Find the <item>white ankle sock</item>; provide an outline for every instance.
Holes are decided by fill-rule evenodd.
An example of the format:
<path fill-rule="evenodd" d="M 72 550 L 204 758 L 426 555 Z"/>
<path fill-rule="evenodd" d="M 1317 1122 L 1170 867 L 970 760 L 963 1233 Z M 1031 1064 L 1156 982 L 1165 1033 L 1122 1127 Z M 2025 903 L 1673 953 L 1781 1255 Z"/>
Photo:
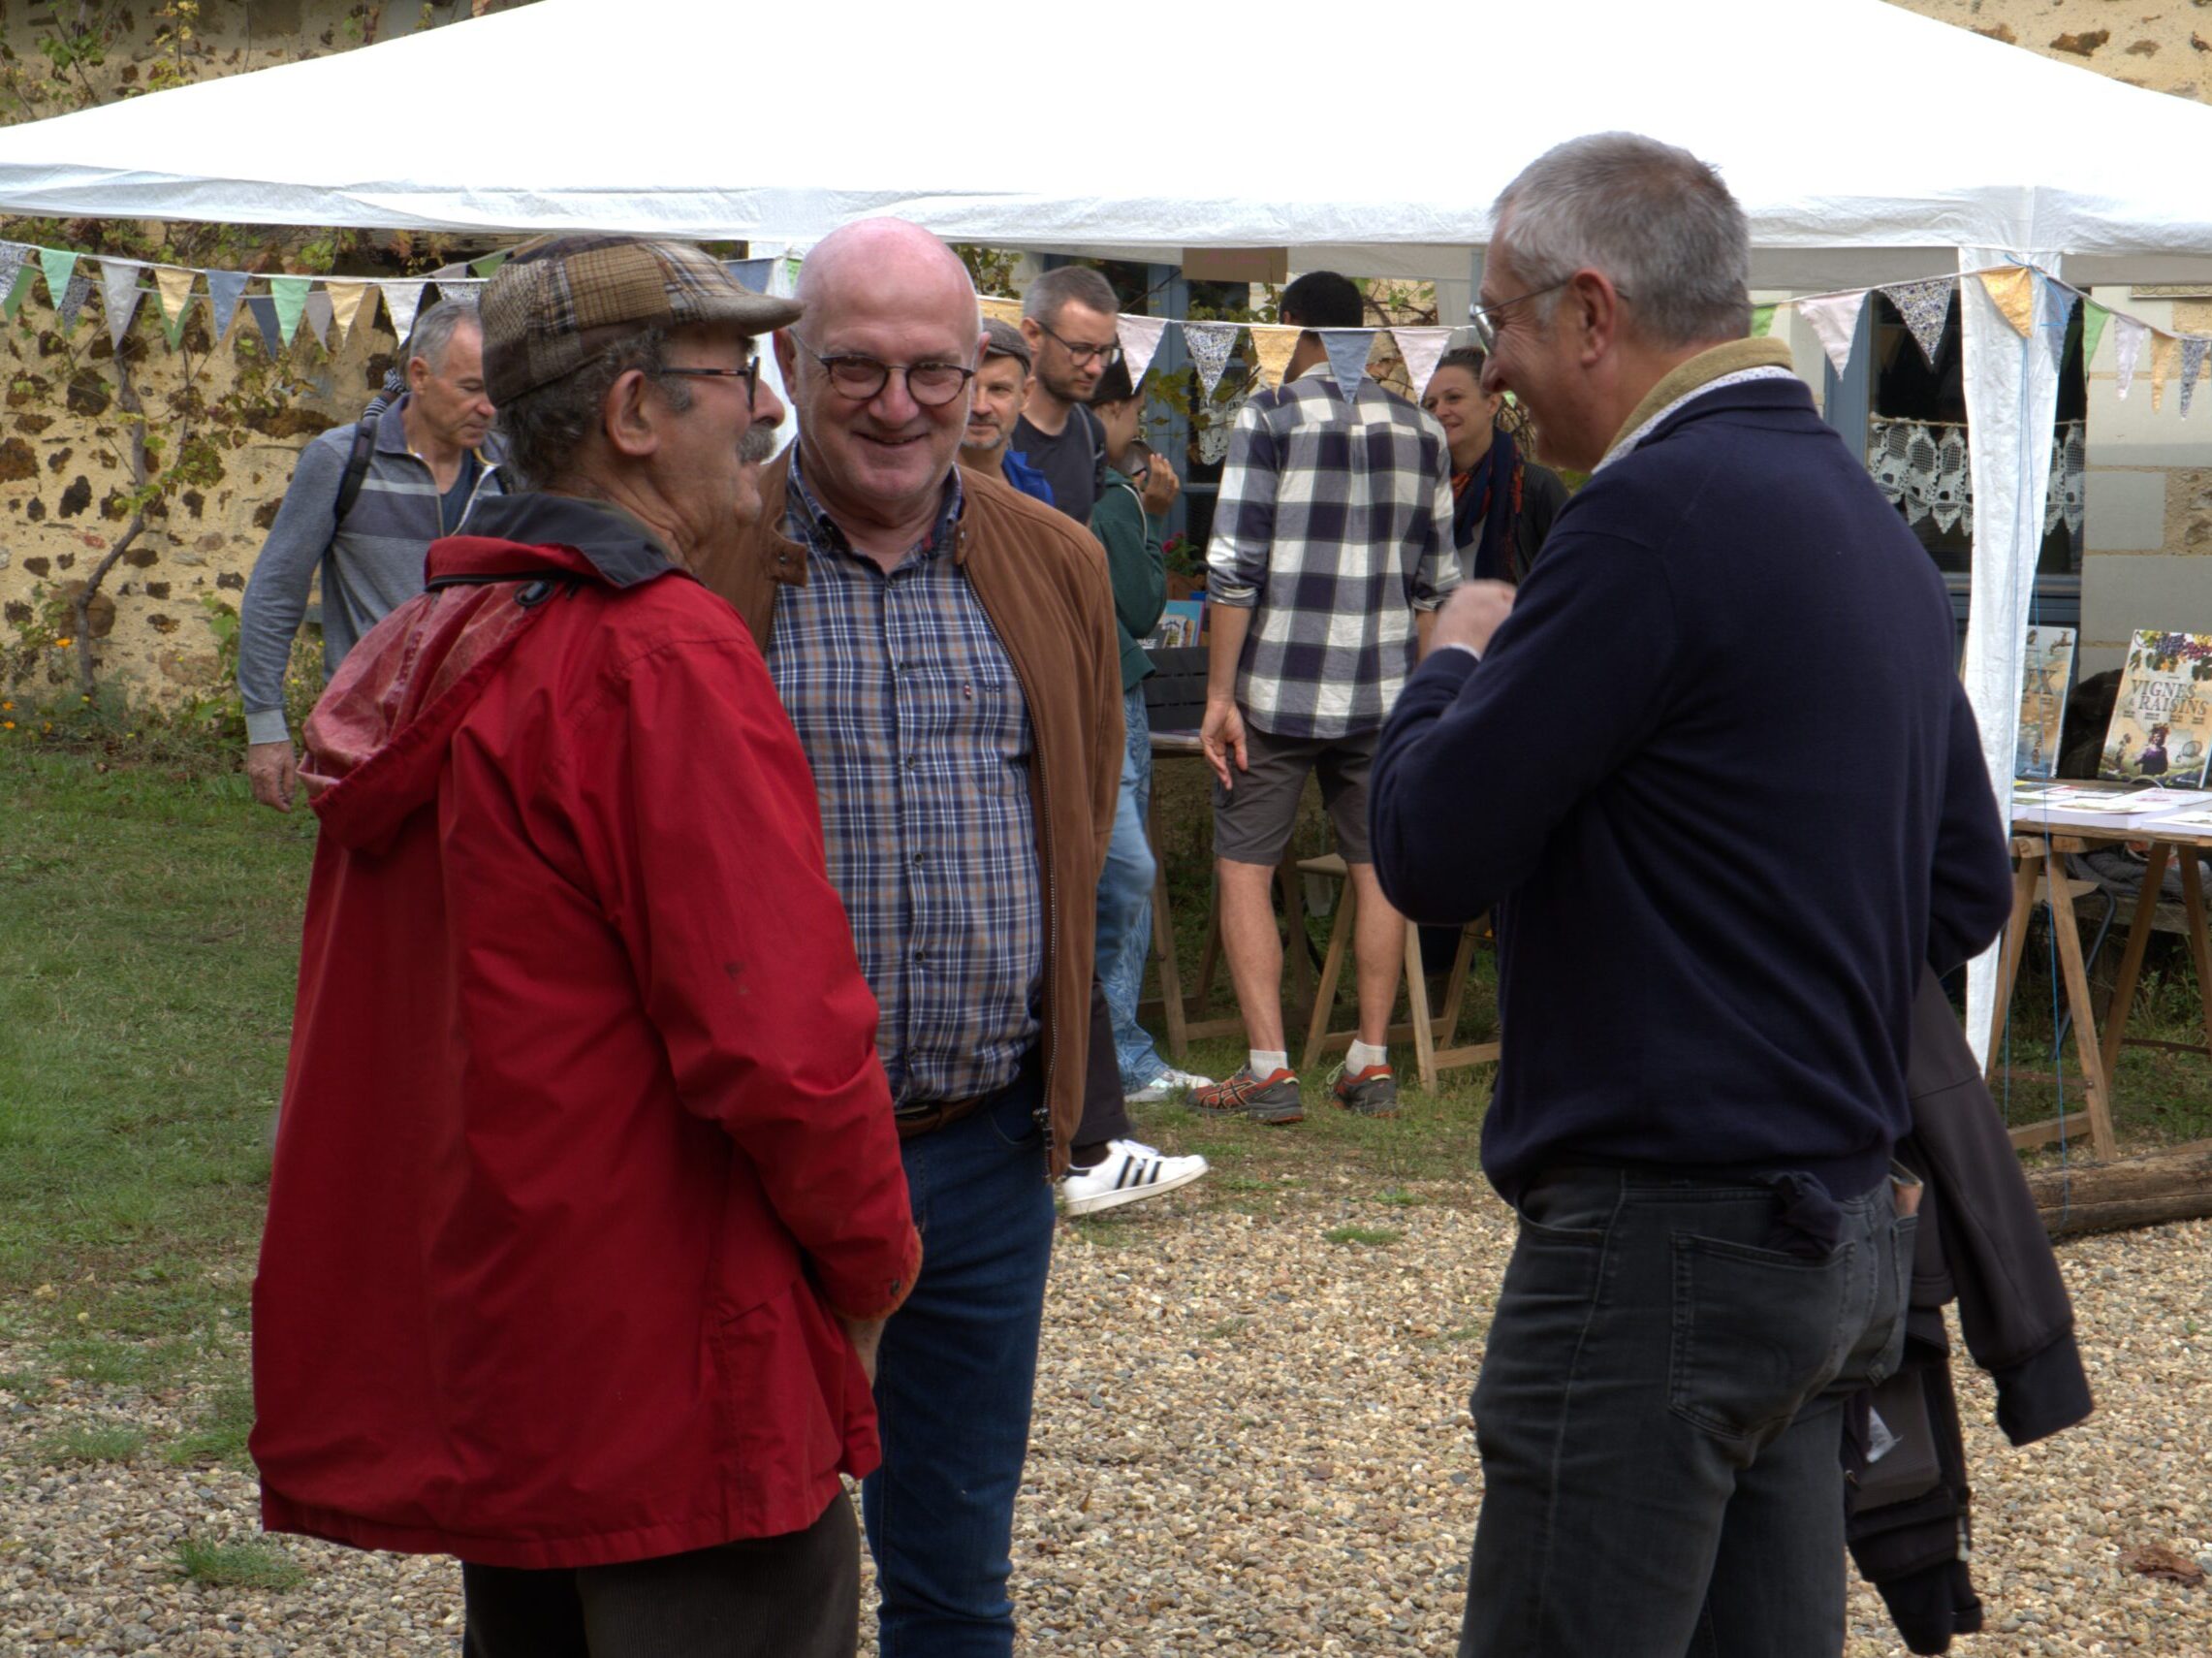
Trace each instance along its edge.
<path fill-rule="evenodd" d="M 1278 1070 L 1288 1068 L 1288 1056 L 1286 1051 L 1265 1051 L 1253 1049 L 1248 1051 L 1248 1065 L 1251 1072 L 1255 1077 L 1264 1079 Z"/>
<path fill-rule="evenodd" d="M 1373 1066 L 1387 1065 L 1387 1051 L 1385 1046 L 1371 1044 L 1355 1039 L 1348 1047 L 1345 1065 L 1347 1072 L 1355 1074 Z"/>

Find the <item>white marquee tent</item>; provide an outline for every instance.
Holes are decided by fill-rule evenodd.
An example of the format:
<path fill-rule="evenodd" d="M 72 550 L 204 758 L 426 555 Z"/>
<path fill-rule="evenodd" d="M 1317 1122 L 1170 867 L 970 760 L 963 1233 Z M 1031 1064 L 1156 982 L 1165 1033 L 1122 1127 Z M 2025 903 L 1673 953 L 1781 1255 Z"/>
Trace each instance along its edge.
<path fill-rule="evenodd" d="M 1603 0 L 1362 18 L 1314 0 L 1285 0 L 1240 26 L 1127 30 L 1067 7 L 755 7 L 737 0 L 540 0 L 540 4 L 321 59 L 164 92 L 0 131 L 0 211 L 486 232 L 590 228 L 806 245 L 854 215 L 898 212 L 957 240 L 1178 263 L 1185 247 L 1289 246 L 1300 267 L 1464 280 L 1488 233 L 1487 203 L 1522 164 L 1554 143 L 1588 131 L 1629 128 L 1670 140 L 1719 165 L 1751 217 L 1758 285 L 1831 290 L 2025 262 L 2076 285 L 2212 279 L 2212 109 L 2128 87 L 1871 0 Z M 1976 513 L 1966 675 L 1999 788 L 2009 779 L 2021 650 L 2040 532 L 2057 375 L 2051 352 L 2014 334 L 1975 281 L 1961 299 Z M 1038 141 L 1036 120 L 1064 111 L 1099 138 Z M 1972 1005 L 1985 1013 L 1993 975 L 1984 963 Z"/>

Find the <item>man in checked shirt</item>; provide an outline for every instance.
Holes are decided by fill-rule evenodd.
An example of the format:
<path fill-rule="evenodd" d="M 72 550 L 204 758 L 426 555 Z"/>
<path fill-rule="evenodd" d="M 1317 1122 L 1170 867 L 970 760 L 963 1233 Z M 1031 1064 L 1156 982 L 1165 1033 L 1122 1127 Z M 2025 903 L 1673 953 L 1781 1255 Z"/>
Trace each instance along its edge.
<path fill-rule="evenodd" d="M 973 287 L 957 256 L 914 224 L 876 218 L 842 227 L 812 250 L 799 283 L 806 320 L 775 336 L 780 368 L 800 415 L 800 439 L 766 470 L 760 525 L 734 556 L 699 573 L 751 626 L 814 772 L 832 881 L 845 903 L 862 969 L 880 1004 L 877 1046 L 892 1086 L 909 1188 L 928 1256 L 907 1303 L 882 1336 L 875 1391 L 884 1463 L 863 1484 L 863 1517 L 880 1586 L 879 1636 L 884 1658 L 1011 1653 L 1011 1517 L 1024 1461 L 1055 1209 L 1050 1179 L 1061 1173 L 1083 1103 L 1097 886 L 1115 816 L 1123 749 L 1119 655 L 1103 549 L 1083 526 L 992 476 L 956 466 L 984 335 Z"/>
<path fill-rule="evenodd" d="M 1395 1116 L 1398 1101 L 1384 1043 L 1403 956 L 1405 921 L 1376 884 L 1368 840 L 1368 780 L 1377 736 L 1444 594 L 1460 581 L 1451 535 L 1453 506 L 1447 440 L 1432 416 L 1365 377 L 1348 397 L 1334 377 L 1318 329 L 1359 328 L 1365 305 L 1356 286 L 1339 273 L 1315 271 L 1293 281 L 1280 297 L 1280 320 L 1303 328 L 1280 388 L 1255 395 L 1239 413 L 1222 476 L 1209 555 L 1210 674 L 1200 741 L 1216 774 L 1216 836 L 1222 939 L 1248 1040 L 1248 1065 L 1218 1084 L 1192 1092 L 1195 1104 L 1280 1126 L 1303 1118 L 1299 1080 L 1290 1068 L 1280 1003 L 1282 952 L 1270 899 L 1271 877 L 1289 843 L 1306 779 L 1316 769 L 1356 899 L 1355 952 L 1359 1036 L 1331 1083 L 1336 1105 L 1366 1116 Z"/>

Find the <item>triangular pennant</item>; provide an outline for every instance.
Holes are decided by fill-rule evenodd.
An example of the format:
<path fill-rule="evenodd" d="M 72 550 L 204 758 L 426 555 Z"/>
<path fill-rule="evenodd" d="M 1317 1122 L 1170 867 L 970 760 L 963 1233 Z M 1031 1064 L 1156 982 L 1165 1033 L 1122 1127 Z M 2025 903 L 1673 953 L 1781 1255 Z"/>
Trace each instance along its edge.
<path fill-rule="evenodd" d="M 65 334 L 74 329 L 84 303 L 90 296 L 92 286 L 91 279 L 81 271 L 73 271 L 69 278 L 61 299 L 56 308 L 59 325 Z"/>
<path fill-rule="evenodd" d="M 238 271 L 210 270 L 205 272 L 208 287 L 214 325 L 214 342 L 219 347 L 228 339 L 239 301 L 248 280 L 247 274 Z"/>
<path fill-rule="evenodd" d="M 1207 399 L 1212 400 L 1227 367 L 1239 332 L 1238 325 L 1222 323 L 1185 323 L 1182 324 L 1185 347 L 1198 373 Z"/>
<path fill-rule="evenodd" d="M 279 344 L 289 345 L 297 332 L 312 283 L 312 278 L 294 276 L 272 276 L 269 278 L 269 295 L 279 333 Z"/>
<path fill-rule="evenodd" d="M 773 258 L 754 258 L 723 262 L 726 271 L 739 285 L 756 293 L 767 293 L 776 261 Z"/>
<path fill-rule="evenodd" d="M 318 345 L 328 346 L 328 338 L 334 317 L 334 308 L 329 294 L 320 287 L 309 294 L 303 308 L 303 321 L 312 334 Z"/>
<path fill-rule="evenodd" d="M 1899 312 L 1925 362 L 1932 368 L 1945 327 L 1955 287 L 1954 277 L 1940 277 L 1883 286 L 1880 290 Z"/>
<path fill-rule="evenodd" d="M 2054 368 L 2063 370 L 2065 343 L 2069 333 L 2072 310 L 2079 298 L 2074 291 L 2038 273 L 2038 284 L 2043 310 L 2039 328 Z"/>
<path fill-rule="evenodd" d="M 280 316 L 274 298 L 266 295 L 246 296 L 243 303 L 256 324 L 265 341 L 269 355 L 273 359 L 281 354 L 285 343 Z"/>
<path fill-rule="evenodd" d="M 1157 351 L 1167 325 L 1167 319 L 1124 313 L 1118 317 L 1118 335 L 1123 360 L 1132 389 L 1140 384 Z"/>
<path fill-rule="evenodd" d="M 26 244 L 0 241 L 0 295 L 11 292 L 32 251 Z"/>
<path fill-rule="evenodd" d="M 484 280 L 459 276 L 446 276 L 438 279 L 436 283 L 438 301 L 457 301 L 471 303 L 475 303 L 485 285 Z"/>
<path fill-rule="evenodd" d="M 1749 334 L 1749 337 L 1765 337 L 1770 334 L 1779 306 L 1770 303 L 1754 306 Z"/>
<path fill-rule="evenodd" d="M 325 281 L 324 290 L 328 297 L 332 326 L 337 330 L 341 343 L 350 336 L 368 286 L 364 281 Z"/>
<path fill-rule="evenodd" d="M 1440 327 L 1402 327 L 1392 329 L 1390 333 L 1406 367 L 1408 380 L 1416 399 L 1423 395 L 1448 346 L 1453 330 Z"/>
<path fill-rule="evenodd" d="M 167 328 L 177 329 L 189 310 L 196 272 L 188 269 L 157 265 L 153 271 L 156 301 Z"/>
<path fill-rule="evenodd" d="M 39 279 L 39 268 L 35 262 L 26 262 L 19 267 L 4 302 L 0 302 L 0 314 L 4 314 L 7 320 L 13 321 Z"/>
<path fill-rule="evenodd" d="M 2123 399 L 2127 399 L 2134 377 L 2143 344 L 2150 333 L 2148 326 L 2130 316 L 2118 315 L 2115 319 L 2117 396 Z"/>
<path fill-rule="evenodd" d="M 2161 408 L 2165 382 L 2171 372 L 2178 355 L 2179 343 L 2175 336 L 2163 334 L 2154 334 L 2152 349 L 2152 406 L 2155 411 Z"/>
<path fill-rule="evenodd" d="M 1360 381 L 1364 376 L 1375 331 L 1372 329 L 1332 329 L 1319 331 L 1332 374 L 1347 401 L 1356 398 Z"/>
<path fill-rule="evenodd" d="M 66 298 L 72 272 L 79 256 L 77 252 L 50 248 L 38 249 L 39 263 L 46 279 L 49 303 L 58 309 Z"/>
<path fill-rule="evenodd" d="M 378 282 L 391 320 L 395 338 L 403 342 L 411 332 L 416 314 L 421 306 L 425 283 L 421 281 Z"/>
<path fill-rule="evenodd" d="M 1985 292 L 2017 335 L 2026 337 L 2033 328 L 2035 303 L 2034 272 L 2022 267 L 2007 267 L 1979 272 Z"/>
<path fill-rule="evenodd" d="M 977 301 L 982 317 L 988 320 L 998 320 L 1017 327 L 1022 319 L 1022 303 L 1017 300 L 998 297 L 982 297 Z"/>
<path fill-rule="evenodd" d="M 1256 365 L 1266 386 L 1272 389 L 1281 386 L 1291 358 L 1296 350 L 1302 330 L 1285 326 L 1273 327 L 1255 326 L 1251 331 Z"/>
<path fill-rule="evenodd" d="M 2196 382 L 2205 369 L 2208 348 L 2212 348 L 2212 337 L 2186 335 L 2181 338 L 2180 355 L 2181 364 L 2180 411 L 2182 418 L 2187 419 L 2191 408 Z"/>
<path fill-rule="evenodd" d="M 506 250 L 500 250 L 486 255 L 472 262 L 468 268 L 478 278 L 489 279 L 507 260 L 510 253 Z"/>
<path fill-rule="evenodd" d="M 1844 374 L 1848 368 L 1860 319 L 1867 298 L 1867 291 L 1808 298 L 1797 303 L 1800 313 L 1814 329 L 1838 375 Z"/>
<path fill-rule="evenodd" d="M 2087 374 L 2096 357 L 2103 333 L 2112 313 L 2104 307 L 2092 301 L 2086 301 L 2083 316 L 2082 361 L 2084 373 Z"/>
<path fill-rule="evenodd" d="M 138 283 L 140 268 L 134 261 L 101 260 L 100 265 L 104 308 L 113 348 L 119 353 L 142 296 Z"/>

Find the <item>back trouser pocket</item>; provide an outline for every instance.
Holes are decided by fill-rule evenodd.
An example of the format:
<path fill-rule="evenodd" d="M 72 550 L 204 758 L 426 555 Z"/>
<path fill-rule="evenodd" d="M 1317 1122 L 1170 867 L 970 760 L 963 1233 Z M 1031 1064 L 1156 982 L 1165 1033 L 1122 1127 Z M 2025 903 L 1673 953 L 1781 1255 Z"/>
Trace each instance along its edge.
<path fill-rule="evenodd" d="M 1856 1246 L 1846 1243 L 1823 1258 L 1811 1258 L 1678 1232 L 1672 1238 L 1672 1328 L 1669 1403 L 1672 1413 L 1705 1431 L 1754 1451 L 1772 1440 L 1837 1374 L 1851 1341 L 1845 1317 Z"/>

